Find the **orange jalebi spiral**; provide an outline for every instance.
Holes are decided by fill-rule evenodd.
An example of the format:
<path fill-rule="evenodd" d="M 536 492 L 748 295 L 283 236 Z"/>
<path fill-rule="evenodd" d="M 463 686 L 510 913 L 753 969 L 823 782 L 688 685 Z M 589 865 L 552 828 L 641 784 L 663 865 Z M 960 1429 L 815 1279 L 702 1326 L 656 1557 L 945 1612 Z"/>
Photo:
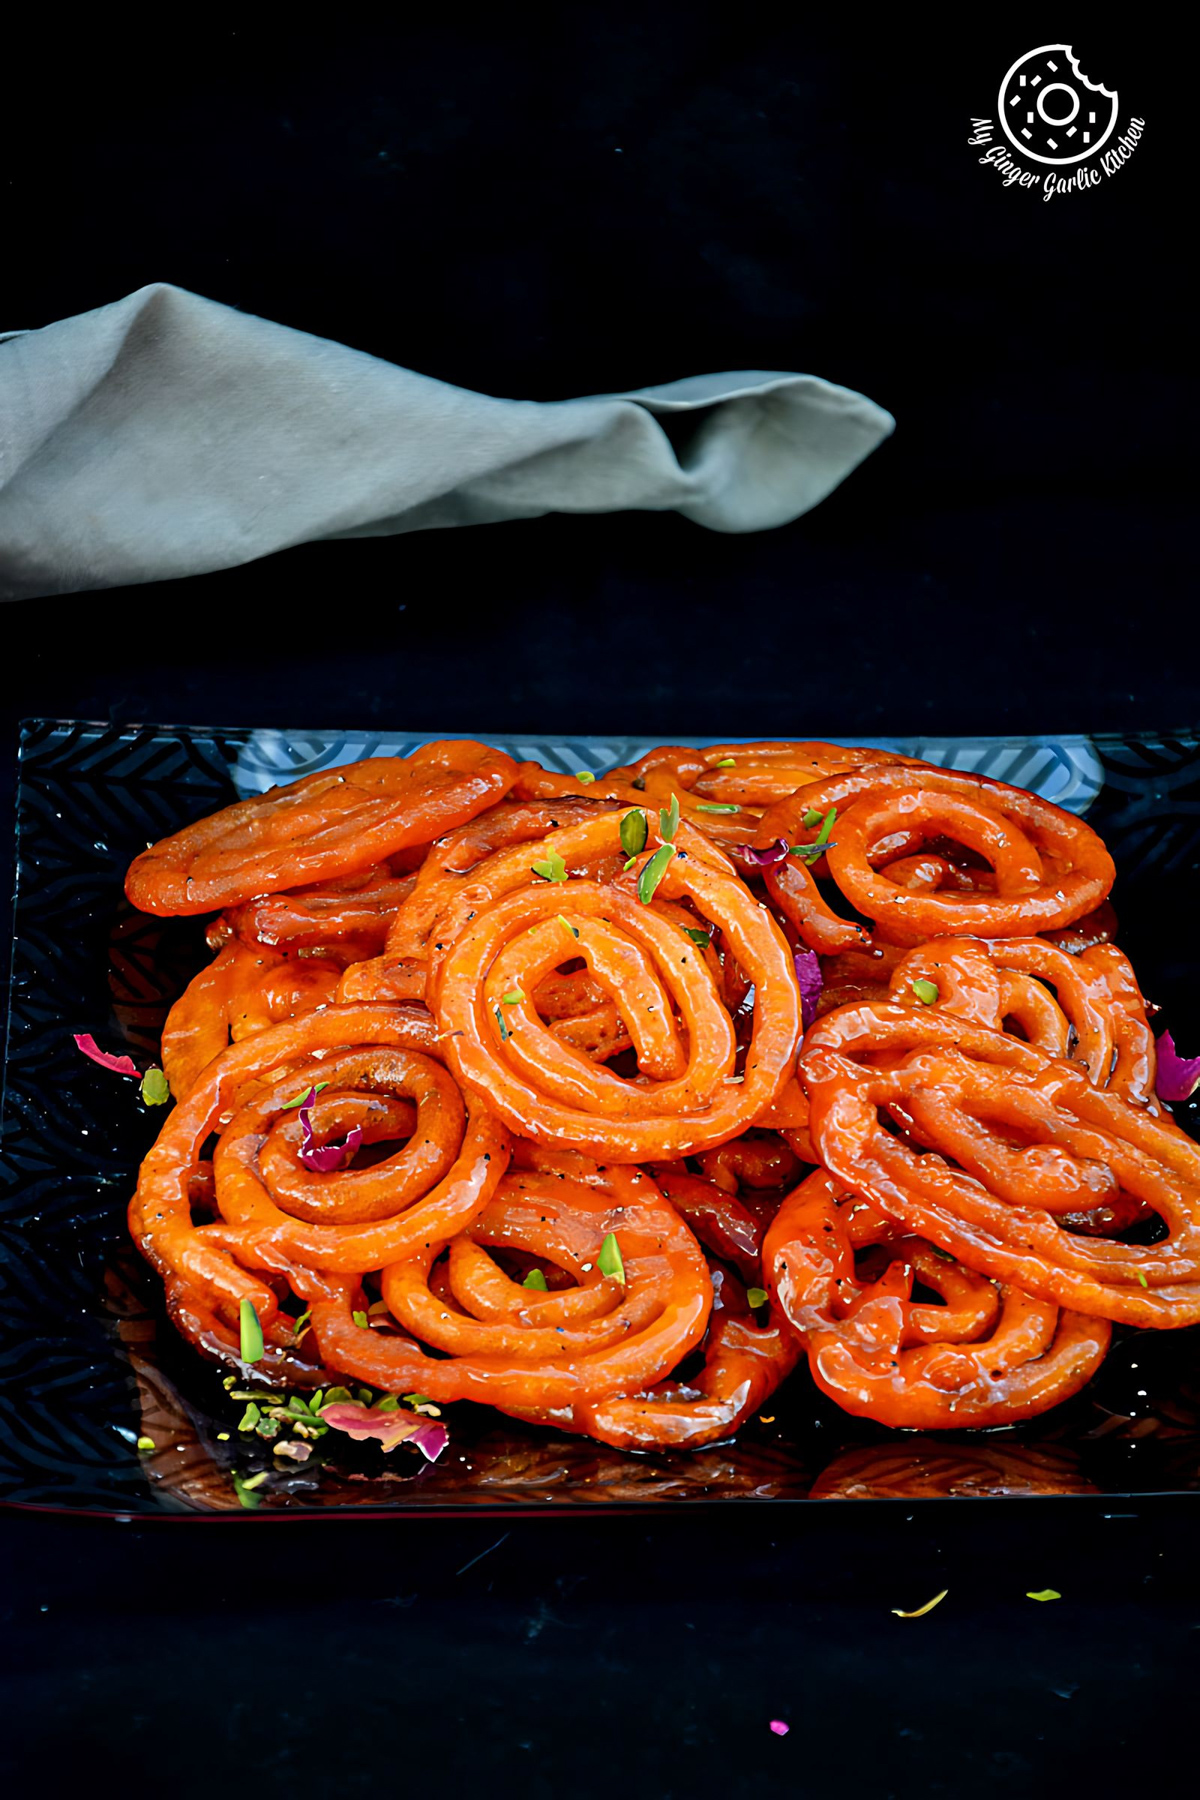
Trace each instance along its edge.
<path fill-rule="evenodd" d="M 713 847 L 681 824 L 674 856 L 665 869 L 655 898 L 690 901 L 699 917 L 718 927 L 756 988 L 753 1032 L 741 1075 L 735 1073 L 736 1036 L 704 956 L 680 926 L 637 897 L 636 879 L 601 882 L 578 879 L 529 883 L 525 871 L 515 866 L 505 881 L 520 882 L 463 918 L 431 981 L 430 998 L 451 1066 L 465 1087 L 483 1096 L 510 1128 L 608 1161 L 665 1161 L 726 1142 L 772 1104 L 789 1078 L 800 1035 L 799 994 L 790 952 L 778 928 Z M 640 1078 L 632 1081 L 595 1064 L 545 1027 L 529 997 L 564 962 L 578 956 L 611 994 L 636 1048 Z M 619 842 L 619 816 L 613 813 L 591 824 L 548 835 L 540 848 L 547 854 L 579 831 L 598 855 Z"/>
<path fill-rule="evenodd" d="M 685 1382 L 668 1382 L 637 1395 L 622 1395 L 594 1402 L 581 1413 L 588 1434 L 619 1449 L 695 1449 L 730 1437 L 766 1402 L 802 1355 L 799 1337 L 784 1320 L 758 1326 L 750 1317 L 724 1312 L 714 1316 L 705 1345 L 703 1367 Z"/>
<path fill-rule="evenodd" d="M 764 1272 L 779 1307 L 804 1341 L 810 1372 L 819 1387 L 847 1411 L 893 1426 L 920 1430 L 1003 1425 L 1034 1416 L 1078 1392 L 1098 1369 L 1110 1342 L 1111 1326 L 971 1273 L 918 1237 L 898 1236 L 885 1220 L 818 1169 L 785 1200 L 764 1244 Z M 855 1250 L 882 1246 L 874 1274 L 856 1268 Z M 941 1303 L 912 1299 L 918 1279 Z"/>
<path fill-rule="evenodd" d="M 823 860 L 836 886 L 885 939 L 906 944 L 953 933 L 992 937 L 1027 936 L 1080 919 L 1106 897 L 1115 876 L 1112 861 L 1100 838 L 1086 823 L 1031 793 L 975 775 L 899 765 L 868 766 L 802 790 L 763 813 L 757 843 L 766 846 L 782 838 L 792 845 L 815 844 L 820 833 L 803 819 L 835 809 L 836 819 Z M 941 837 L 951 840 L 985 862 L 992 873 L 990 890 L 913 890 L 874 863 L 902 858 Z M 810 945 L 818 950 L 850 948 L 847 927 L 814 891 L 803 908 L 786 900 L 781 888 L 775 897 Z M 811 872 L 797 861 L 792 868 L 811 882 Z"/>
<path fill-rule="evenodd" d="M 1156 1048 L 1134 970 L 1113 941 L 1112 860 L 1091 827 L 1024 790 L 877 750 L 806 741 L 660 747 L 590 780 L 554 773 L 467 740 L 312 775 L 192 825 L 137 858 L 126 887 L 134 903 L 157 913 L 221 912 L 207 933 L 218 954 L 171 1009 L 162 1060 L 177 1102 L 142 1169 L 129 1225 L 164 1284 L 170 1317 L 202 1354 L 270 1382 L 311 1388 L 344 1378 L 441 1402 L 469 1399 L 630 1450 L 695 1449 L 735 1434 L 806 1353 L 816 1386 L 846 1410 L 903 1429 L 1011 1425 L 1079 1391 L 1104 1357 L 1112 1321 L 1163 1328 L 1200 1322 L 1200 1154 L 1155 1095 Z M 252 1370 L 242 1363 L 241 1308 L 252 1302 L 265 1342 Z"/>
<path fill-rule="evenodd" d="M 1155 1113 L 1160 1109 L 1154 1093 L 1156 1060 L 1154 1040 L 1130 963 L 1114 945 L 1103 944 L 1074 955 L 1040 938 L 989 940 L 945 937 L 932 940 L 907 952 L 895 965 L 889 985 L 890 999 L 912 1003 L 914 981 L 928 981 L 938 990 L 937 1006 L 997 1029 L 1016 1023 L 1024 1040 L 1047 1055 L 1074 1059 L 1085 1068 L 1093 1085 L 1115 1092 Z"/>
<path fill-rule="evenodd" d="M 351 875 L 251 901 L 222 914 L 208 932 L 208 940 L 215 949 L 235 936 L 250 947 L 269 947 L 289 951 L 336 953 L 347 963 L 356 963 L 382 950 L 392 918 L 411 893 L 417 878 L 415 872 L 396 873 L 388 863 Z M 398 864 L 408 859 L 405 852 L 392 859 Z M 407 855 L 424 856 L 424 846 Z"/>
<path fill-rule="evenodd" d="M 434 1026 L 422 1008 L 382 1005 L 327 1007 L 233 1045 L 206 1069 L 184 1102 L 171 1114 L 142 1167 L 130 1214 L 130 1230 L 143 1253 L 164 1276 L 197 1297 L 235 1334 L 239 1301 L 252 1300 L 269 1340 L 284 1348 L 291 1342 L 270 1275 L 284 1276 L 304 1298 L 321 1291 L 322 1271 L 358 1274 L 449 1236 L 470 1222 L 486 1203 L 508 1161 L 508 1134 L 483 1108 L 462 1101 L 455 1083 L 435 1058 Z M 318 1174 L 300 1164 L 297 1101 L 323 1082 L 311 1111 L 317 1140 L 341 1139 L 357 1125 L 367 1145 L 407 1137 L 405 1146 L 374 1166 Z M 217 1220 L 197 1226 L 192 1219 L 193 1180 L 210 1135 L 219 1134 L 212 1169 Z"/>
<path fill-rule="evenodd" d="M 586 1158 L 524 1146 L 522 1160 L 503 1179 L 483 1212 L 449 1243 L 443 1268 L 437 1243 L 383 1269 L 382 1295 L 403 1336 L 360 1329 L 352 1319 L 359 1302 L 353 1283 L 312 1306 L 312 1323 L 323 1360 L 354 1378 L 397 1392 L 415 1390 L 438 1402 L 469 1398 L 567 1429 L 582 1429 L 580 1408 L 621 1393 L 639 1393 L 669 1372 L 702 1339 L 712 1305 L 712 1283 L 696 1240 L 646 1172 L 626 1166 L 600 1166 Z M 565 1273 L 573 1284 L 539 1293 L 509 1276 L 488 1249 L 522 1253 Z M 620 1278 L 600 1272 L 600 1252 L 610 1235 L 616 1238 L 622 1265 Z"/>
<path fill-rule="evenodd" d="M 799 1070 L 811 1104 L 810 1131 L 824 1167 L 904 1227 L 947 1250 L 967 1267 L 1073 1310 L 1134 1325 L 1172 1327 L 1200 1322 L 1200 1152 L 1176 1127 L 1112 1092 L 1095 1088 L 1079 1067 L 942 1009 L 876 1002 L 843 1008 L 816 1021 L 806 1039 Z M 1151 1246 L 1073 1235 L 1059 1219 L 1114 1202 L 1127 1194 L 1159 1215 L 1168 1231 Z M 894 1108 L 915 1143 L 940 1154 L 920 1154 L 881 1123 Z"/>
<path fill-rule="evenodd" d="M 410 845 L 425 844 L 499 800 L 515 780 L 516 764 L 503 753 L 469 740 L 427 744 L 409 757 L 372 759 L 311 775 L 292 784 L 234 804 L 154 844 L 133 862 L 126 879 L 126 895 L 141 910 L 162 914 L 201 913 L 368 868 Z"/>
<path fill-rule="evenodd" d="M 185 1098 L 203 1069 L 229 1045 L 266 1028 L 331 1002 L 342 974 L 339 964 L 322 959 L 291 960 L 264 949 L 254 950 L 236 940 L 226 945 L 210 965 L 195 977 L 168 1015 L 162 1038 L 162 1064 L 175 1099 Z"/>
<path fill-rule="evenodd" d="M 390 924 L 382 954 L 347 971 L 340 996 L 342 1000 L 424 998 L 431 942 L 438 919 L 461 895 L 470 900 L 476 870 L 491 863 L 498 853 L 543 838 L 548 831 L 590 820 L 611 809 L 607 803 L 592 796 L 542 803 L 509 800 L 493 806 L 475 819 L 442 836 L 431 845 L 409 895 Z M 518 853 L 523 875 L 528 875 L 528 858 Z"/>

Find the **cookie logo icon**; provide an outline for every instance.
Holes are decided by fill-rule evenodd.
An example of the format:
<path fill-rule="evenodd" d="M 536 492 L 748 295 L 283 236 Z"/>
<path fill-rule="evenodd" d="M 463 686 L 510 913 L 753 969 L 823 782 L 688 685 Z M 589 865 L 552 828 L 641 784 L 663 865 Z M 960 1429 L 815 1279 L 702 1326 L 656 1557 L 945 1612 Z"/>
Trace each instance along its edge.
<path fill-rule="evenodd" d="M 1027 158 L 1045 164 L 1059 165 L 1080 162 L 1096 153 L 1111 135 L 1117 120 L 1118 94 L 1084 77 L 1069 45 L 1055 44 L 1031 50 L 1012 65 L 1001 84 L 998 102 L 1000 124 L 1008 140 Z"/>

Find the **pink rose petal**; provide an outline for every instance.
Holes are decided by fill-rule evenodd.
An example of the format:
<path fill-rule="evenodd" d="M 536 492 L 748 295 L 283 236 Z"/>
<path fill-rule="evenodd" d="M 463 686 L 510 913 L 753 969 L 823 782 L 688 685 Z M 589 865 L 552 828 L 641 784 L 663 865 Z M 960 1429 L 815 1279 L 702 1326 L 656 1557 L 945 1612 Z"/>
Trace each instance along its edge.
<path fill-rule="evenodd" d="M 816 1016 L 816 1007 L 824 985 L 820 961 L 816 952 L 809 950 L 797 950 L 793 956 L 801 997 L 802 1026 L 806 1032 Z"/>
<path fill-rule="evenodd" d="M 788 1723 L 782 1720 L 774 1719 L 769 1722 L 769 1727 L 771 1732 L 779 1736 L 785 1736 L 789 1733 L 790 1727 Z"/>
<path fill-rule="evenodd" d="M 1156 1092 L 1159 1098 L 1169 1103 L 1178 1103 L 1190 1099 L 1200 1085 L 1200 1056 L 1184 1059 L 1177 1054 L 1171 1032 L 1165 1030 L 1157 1040 L 1157 1057 Z"/>
<path fill-rule="evenodd" d="M 386 1411 L 352 1402 L 337 1402 L 323 1408 L 320 1416 L 323 1423 L 358 1440 L 377 1439 L 388 1452 L 404 1441 L 411 1441 L 428 1461 L 436 1461 L 450 1440 L 446 1426 L 422 1416 L 400 1409 Z"/>
<path fill-rule="evenodd" d="M 311 1087 L 299 1109 L 299 1118 L 302 1130 L 302 1140 L 299 1155 L 302 1166 L 316 1172 L 333 1172 L 340 1168 L 362 1144 L 363 1135 L 360 1127 L 353 1127 L 341 1144 L 315 1145 L 312 1123 L 312 1108 L 316 1098 L 316 1089 Z"/>
<path fill-rule="evenodd" d="M 759 868 L 772 866 L 784 860 L 789 853 L 789 845 L 786 839 L 780 838 L 771 845 L 763 848 L 742 845 L 735 848 L 735 855 Z"/>
<path fill-rule="evenodd" d="M 356 1126 L 352 1128 L 341 1143 L 333 1143 L 322 1146 L 314 1146 L 309 1142 L 303 1143 L 300 1152 L 300 1160 L 304 1167 L 319 1172 L 333 1172 L 340 1168 L 362 1144 L 363 1136 L 362 1129 Z"/>
<path fill-rule="evenodd" d="M 128 1076 L 139 1078 L 139 1071 L 129 1056 L 117 1056 L 100 1050 L 91 1034 L 74 1034 L 74 1041 L 78 1049 L 93 1062 L 109 1071 Z"/>

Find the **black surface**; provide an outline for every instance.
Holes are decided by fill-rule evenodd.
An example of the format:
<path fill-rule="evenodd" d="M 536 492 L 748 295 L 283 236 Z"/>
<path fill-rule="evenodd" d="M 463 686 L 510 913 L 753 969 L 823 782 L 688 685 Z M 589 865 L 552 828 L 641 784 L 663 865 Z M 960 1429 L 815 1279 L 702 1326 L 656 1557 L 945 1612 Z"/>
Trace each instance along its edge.
<path fill-rule="evenodd" d="M 1094 192 L 1052 202 L 1006 190 L 964 142 L 1013 57 L 1073 21 L 985 14 L 967 37 L 941 20 L 848 18 L 838 39 L 663 6 L 634 27 L 590 6 L 525 27 L 504 13 L 347 39 L 201 16 L 137 39 L 111 23 L 6 32 L 0 175 L 4 326 L 39 325 L 161 278 L 497 394 L 553 398 L 729 366 L 805 368 L 862 389 L 898 415 L 897 436 L 815 514 L 773 535 L 723 540 L 671 518 L 568 520 L 306 550 L 205 581 L 9 608 L 4 614 L 3 779 L 9 782 L 19 714 L 253 722 L 752 732 L 1166 728 L 1196 720 L 1195 632 L 1186 610 L 1184 281 L 1191 156 L 1186 54 L 1145 14 L 1085 20 L 1072 34 L 1085 69 L 1120 85 L 1148 130 L 1131 164 Z M 491 1526 L 228 1525 L 121 1527 L 6 1519 L 8 1695 L 0 1752 L 45 1787 L 75 1753 L 94 1792 L 168 1781 L 175 1792 L 374 1792 L 382 1780 L 528 1793 L 1051 1794 L 1069 1783 L 1183 1792 L 1169 1763 L 1191 1704 L 1197 1595 L 1188 1515 L 1114 1521 L 965 1503 L 938 1524 L 863 1509 L 847 1527 L 814 1520 L 771 1543 L 747 1519 L 654 1532 L 616 1522 L 528 1525 L 462 1577 Z M 952 1598 L 919 1622 L 888 1616 L 945 1585 Z M 1065 1599 L 1041 1608 L 1019 1594 L 1047 1582 Z"/>

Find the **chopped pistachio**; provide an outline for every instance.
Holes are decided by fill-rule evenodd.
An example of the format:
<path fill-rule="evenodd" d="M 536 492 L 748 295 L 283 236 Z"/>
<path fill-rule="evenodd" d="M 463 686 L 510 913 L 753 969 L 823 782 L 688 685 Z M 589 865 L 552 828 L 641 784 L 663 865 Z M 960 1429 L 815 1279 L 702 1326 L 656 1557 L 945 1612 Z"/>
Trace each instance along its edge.
<path fill-rule="evenodd" d="M 148 1105 L 166 1104 L 171 1097 L 168 1081 L 163 1071 L 159 1068 L 152 1068 L 143 1075 L 140 1091 L 143 1102 Z"/>
<path fill-rule="evenodd" d="M 253 1303 L 249 1298 L 243 1298 L 240 1303 L 239 1315 L 240 1319 L 240 1347 L 241 1357 L 244 1362 L 252 1364 L 261 1360 L 264 1352 L 264 1343 L 262 1327 Z"/>
<path fill-rule="evenodd" d="M 561 883 L 567 880 L 566 866 L 560 854 L 556 851 L 550 851 L 545 859 L 535 862 L 531 866 L 533 873 L 550 883 Z"/>
<path fill-rule="evenodd" d="M 620 840 L 622 847 L 630 858 L 634 858 L 644 849 L 648 838 L 648 821 L 645 812 L 640 809 L 633 809 L 622 817 L 619 829 Z"/>
<path fill-rule="evenodd" d="M 660 847 L 648 861 L 639 876 L 637 887 L 638 899 L 644 904 L 648 904 L 652 898 L 676 853 L 673 845 L 667 843 Z"/>
<path fill-rule="evenodd" d="M 304 1105 L 308 1099 L 310 1093 L 314 1096 L 330 1085 L 328 1081 L 316 1084 L 304 1093 L 283 1104 L 279 1110 L 290 1110 Z"/>
<path fill-rule="evenodd" d="M 600 1271 L 606 1277 L 617 1280 L 621 1285 L 625 1284 L 625 1274 L 622 1256 L 615 1233 L 610 1232 L 603 1241 L 597 1260 Z"/>

